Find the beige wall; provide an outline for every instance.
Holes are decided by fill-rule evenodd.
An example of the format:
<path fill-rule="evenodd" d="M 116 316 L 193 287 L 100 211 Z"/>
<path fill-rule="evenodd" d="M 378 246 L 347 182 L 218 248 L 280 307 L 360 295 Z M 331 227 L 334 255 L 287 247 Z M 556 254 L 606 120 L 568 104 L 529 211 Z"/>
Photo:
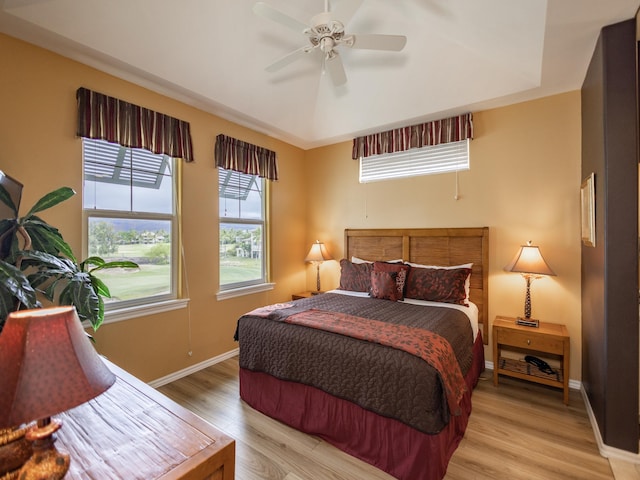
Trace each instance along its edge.
<path fill-rule="evenodd" d="M 567 324 L 571 337 L 571 379 L 580 380 L 580 347 L 581 325 L 580 302 L 580 224 L 579 199 L 580 177 L 580 92 L 564 94 L 502 108 L 474 113 L 474 138 L 470 148 L 471 170 L 459 173 L 459 200 L 455 200 L 455 173 L 365 184 L 358 184 L 358 162 L 351 159 L 351 142 L 344 143 L 308 151 L 306 155 L 307 176 L 309 180 L 309 225 L 307 244 L 317 238 L 326 242 L 334 258 L 339 259 L 343 253 L 343 228 L 447 227 L 488 226 L 490 230 L 489 317 L 523 315 L 525 283 L 521 276 L 503 270 L 523 243 L 530 239 L 539 246 L 545 258 L 557 275 L 536 280 L 532 285 L 532 315 L 542 320 Z M 323 289 L 337 286 L 339 279 L 339 264 L 327 261 L 321 268 Z M 315 288 L 314 270 L 307 269 L 307 288 Z M 486 348 L 486 358 L 492 361 L 490 349 Z"/>
<path fill-rule="evenodd" d="M 146 381 L 153 380 L 237 348 L 233 335 L 237 318 L 243 313 L 257 306 L 287 300 L 292 292 L 304 289 L 306 280 L 303 259 L 306 254 L 306 199 L 303 180 L 304 168 L 303 151 L 181 103 L 49 52 L 0 34 L 0 57 L 2 61 L 0 80 L 0 169 L 25 183 L 21 213 L 25 213 L 41 196 L 61 186 L 71 186 L 79 195 L 43 214 L 44 218 L 59 229 L 78 257 L 82 256 L 81 194 L 82 182 L 81 141 L 76 137 L 75 90 L 83 86 L 190 122 L 196 162 L 183 165 L 182 218 L 185 256 L 185 273 L 189 285 L 190 308 L 104 325 L 95 335 L 97 349 L 113 361 Z M 213 152 L 215 137 L 219 132 L 275 150 L 278 156 L 281 178 L 272 184 L 271 229 L 273 291 L 217 302 L 216 295 L 218 278 L 217 171 L 214 167 Z"/>
<path fill-rule="evenodd" d="M 530 240 L 539 245 L 547 261 L 559 276 L 534 281 L 532 289 L 533 315 L 539 319 L 567 324 L 572 337 L 571 379 L 580 379 L 580 244 L 579 215 L 580 155 L 580 96 L 578 91 L 503 108 L 474 113 L 475 138 L 471 144 L 471 171 L 459 173 L 459 199 L 454 201 L 455 175 L 449 174 L 360 185 L 358 181 L 358 162 L 350 159 L 351 143 L 343 143 L 306 152 L 158 94 L 0 34 L 0 58 L 4 59 L 0 84 L 0 168 L 25 183 L 22 213 L 44 194 L 64 184 L 82 192 L 81 145 L 75 134 L 75 91 L 81 85 L 179 118 L 191 123 L 196 163 L 183 165 L 183 221 L 186 271 L 191 308 L 105 325 L 95 334 L 98 350 L 145 381 L 153 380 L 237 348 L 232 338 L 237 316 L 256 306 L 287 300 L 292 292 L 315 288 L 315 269 L 301 263 L 313 239 L 325 240 L 334 258 L 341 259 L 344 228 L 375 227 L 490 226 L 490 317 L 523 313 L 524 281 L 520 276 L 502 271 L 521 243 Z M 273 183 L 271 216 L 272 280 L 276 282 L 275 291 L 217 302 L 217 173 L 213 165 L 213 141 L 219 132 L 275 150 L 278 154 L 281 179 Z M 51 223 L 57 226 L 79 256 L 82 248 L 81 199 L 79 195 L 43 215 Z M 328 262 L 321 266 L 323 289 L 337 286 L 339 278 L 338 262 Z"/>

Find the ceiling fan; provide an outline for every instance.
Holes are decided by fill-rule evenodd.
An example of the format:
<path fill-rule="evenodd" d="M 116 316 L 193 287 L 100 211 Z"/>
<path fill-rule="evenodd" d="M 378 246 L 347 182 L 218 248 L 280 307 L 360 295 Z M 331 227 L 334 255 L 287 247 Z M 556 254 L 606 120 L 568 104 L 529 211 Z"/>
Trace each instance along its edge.
<path fill-rule="evenodd" d="M 308 24 L 303 23 L 263 2 L 256 3 L 253 8 L 254 13 L 269 19 L 308 36 L 309 44 L 302 47 L 282 57 L 266 67 L 267 71 L 274 72 L 302 57 L 316 50 L 320 50 L 323 55 L 323 70 L 327 72 L 335 86 L 343 85 L 347 80 L 345 70 L 337 48 L 342 46 L 347 48 L 393 51 L 401 51 L 406 43 L 406 37 L 398 35 L 362 34 L 346 34 L 344 27 L 362 4 L 363 0 L 342 0 L 333 11 L 329 11 L 329 1 L 325 0 L 325 7 L 323 12 L 313 16 Z"/>

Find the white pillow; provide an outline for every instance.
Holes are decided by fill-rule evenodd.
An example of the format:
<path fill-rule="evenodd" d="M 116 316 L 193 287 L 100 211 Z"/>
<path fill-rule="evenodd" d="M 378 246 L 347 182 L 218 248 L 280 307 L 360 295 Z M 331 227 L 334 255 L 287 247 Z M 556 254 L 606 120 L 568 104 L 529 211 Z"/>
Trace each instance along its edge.
<path fill-rule="evenodd" d="M 474 263 L 460 264 L 462 265 L 447 266 L 425 265 L 414 263 L 408 262 L 404 262 L 407 264 L 413 267 L 422 268 L 434 268 L 447 269 L 468 268 L 472 268 L 473 264 Z"/>
<path fill-rule="evenodd" d="M 375 262 L 366 260 L 353 256 L 351 258 L 351 262 L 355 264 L 369 263 L 373 263 Z M 393 260 L 386 260 L 383 262 L 392 263 L 403 263 L 403 259 L 397 259 Z"/>

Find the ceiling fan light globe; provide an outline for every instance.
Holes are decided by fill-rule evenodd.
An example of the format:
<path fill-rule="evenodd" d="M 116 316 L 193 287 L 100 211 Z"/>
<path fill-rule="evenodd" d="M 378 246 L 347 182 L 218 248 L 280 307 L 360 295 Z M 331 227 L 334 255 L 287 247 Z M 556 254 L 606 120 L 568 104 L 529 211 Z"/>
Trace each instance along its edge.
<path fill-rule="evenodd" d="M 324 53 L 330 55 L 333 51 L 334 46 L 335 48 L 335 42 L 333 38 L 331 37 L 323 37 L 320 42 L 320 48 Z"/>

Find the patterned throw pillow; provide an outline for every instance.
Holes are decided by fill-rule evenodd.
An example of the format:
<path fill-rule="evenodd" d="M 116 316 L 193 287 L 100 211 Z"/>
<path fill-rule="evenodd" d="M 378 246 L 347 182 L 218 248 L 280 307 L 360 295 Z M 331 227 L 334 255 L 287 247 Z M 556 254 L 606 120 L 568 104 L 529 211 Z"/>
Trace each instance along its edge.
<path fill-rule="evenodd" d="M 374 298 L 391 300 L 392 301 L 397 301 L 403 299 L 399 295 L 397 285 L 397 280 L 398 272 L 372 271 L 371 274 L 371 288 L 370 295 Z"/>
<path fill-rule="evenodd" d="M 369 292 L 371 285 L 371 273 L 373 269 L 373 264 L 369 263 L 356 264 L 346 259 L 340 259 L 341 271 L 340 284 L 339 288 L 343 290 L 362 292 Z"/>
<path fill-rule="evenodd" d="M 447 269 L 437 268 L 418 268 L 412 267 L 408 274 L 406 291 L 405 296 L 409 298 L 429 301 L 467 305 L 467 297 L 465 289 L 465 283 L 471 272 L 470 268 Z"/>
<path fill-rule="evenodd" d="M 470 263 L 455 265 L 447 266 L 431 265 L 427 265 L 409 262 L 405 262 L 412 267 L 425 268 L 437 268 L 448 269 L 467 268 L 472 269 L 474 263 Z M 469 298 L 470 294 L 470 279 L 471 275 L 469 275 L 466 280 L 465 285 L 466 297 Z"/>
<path fill-rule="evenodd" d="M 397 274 L 396 281 L 398 292 L 398 299 L 401 300 L 405 297 L 405 293 L 406 281 L 409 271 L 411 267 L 403 263 L 393 263 L 376 261 L 375 263 L 374 261 L 373 272 L 393 272 Z"/>

